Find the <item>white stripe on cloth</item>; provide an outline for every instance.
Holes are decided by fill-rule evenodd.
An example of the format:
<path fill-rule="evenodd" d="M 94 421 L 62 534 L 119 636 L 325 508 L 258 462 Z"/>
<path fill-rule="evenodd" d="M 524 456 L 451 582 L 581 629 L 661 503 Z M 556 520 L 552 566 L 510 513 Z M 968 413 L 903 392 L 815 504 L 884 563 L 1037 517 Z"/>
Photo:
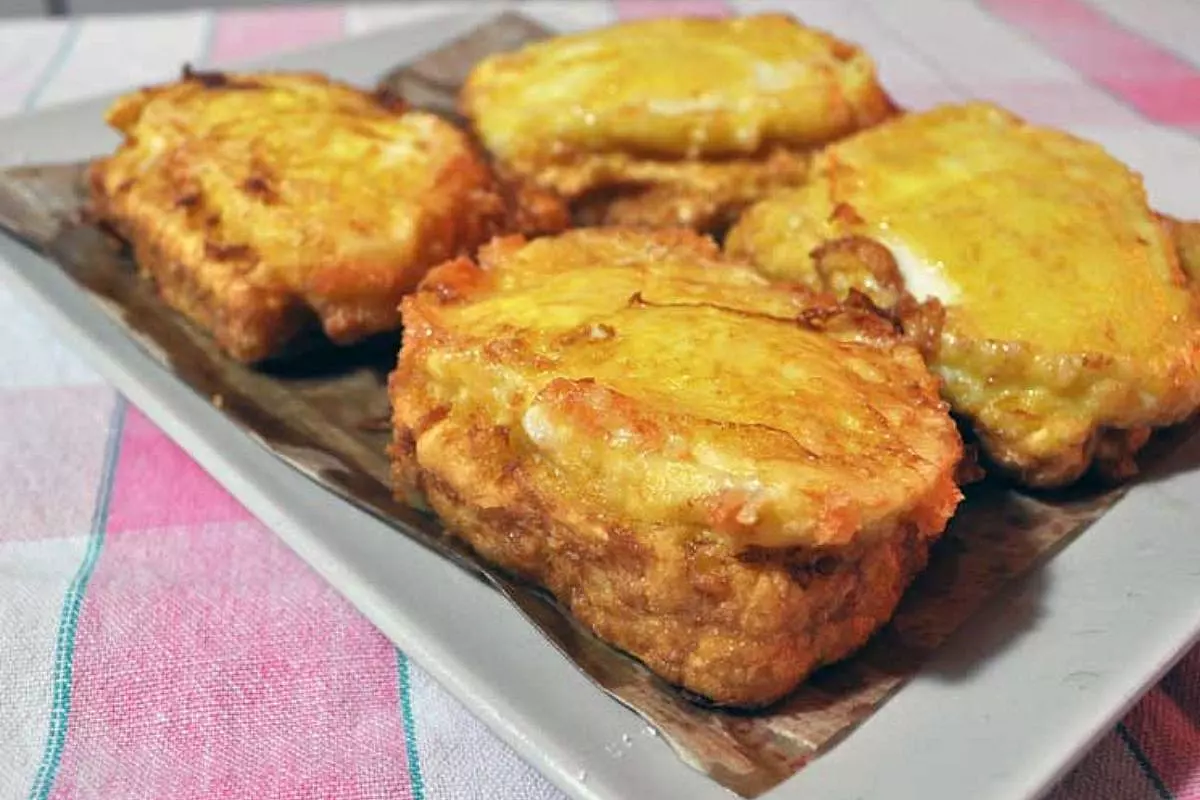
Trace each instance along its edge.
<path fill-rule="evenodd" d="M 27 97 L 42 83 L 68 33 L 68 24 L 59 20 L 13 20 L 0 27 L 0 114 L 7 115 L 25 110 Z"/>
<path fill-rule="evenodd" d="M 201 12 L 152 15 L 119 15 L 82 18 L 74 48 L 53 81 L 42 93 L 40 106 L 60 103 L 175 78 L 185 62 L 200 62 L 207 44 L 210 27 L 210 14 Z"/>
<path fill-rule="evenodd" d="M 458 800 L 493 800 L 500 797 L 524 800 L 559 800 L 564 797 L 555 787 L 511 750 L 419 667 L 410 663 L 411 696 L 415 737 L 424 789 L 424 797 L 434 800 L 444 798 Z"/>
<path fill-rule="evenodd" d="M 159 20 L 131 17 L 78 20 L 70 22 L 38 21 L 0 25 L 0 110 L 45 105 L 124 87 L 156 72 L 162 74 L 169 55 L 171 66 L 166 74 L 178 69 L 180 59 L 195 58 L 203 49 L 207 25 L 205 15 L 187 14 Z M 6 287 L 0 287 L 0 317 L 5 320 L 8 333 L 0 351 L 12 355 L 4 362 L 10 366 L 0 372 L 0 388 L 99 383 L 100 377 L 74 351 L 60 343 L 47 327 L 42 317 L 27 309 L 22 299 Z M 20 155 L 6 154 L 19 161 Z M 36 46 L 45 50 L 36 55 Z"/>
<path fill-rule="evenodd" d="M 0 283 L 0 319 L 4 320 L 4 335 L 0 345 L 0 362 L 5 365 L 0 371 L 0 389 L 100 384 L 103 380 L 75 350 L 61 342 L 44 317 L 28 308 L 28 304 L 8 287 Z"/>
<path fill-rule="evenodd" d="M 616 19 L 612 4 L 603 0 L 580 0 L 566 4 L 558 0 L 540 0 L 536 2 L 515 2 L 511 0 L 483 0 L 479 3 L 468 0 L 455 0 L 435 4 L 403 2 L 368 3 L 351 4 L 346 7 L 345 29 L 349 36 L 373 32 L 388 27 L 417 23 L 422 20 L 453 10 L 471 11 L 483 14 L 508 10 L 515 10 L 558 30 L 568 31 L 608 24 Z"/>
<path fill-rule="evenodd" d="M 63 345 L 48 328 L 44 318 L 26 308 L 27 304 L 8 287 L 0 284 L 0 319 L 6 320 L 6 334 L 0 345 L 0 355 L 7 368 L 0 370 L 0 389 L 100 383 L 101 378 L 73 350 Z M 71 24 L 56 20 L 15 21 L 0 27 L 0 114 L 28 110 L 54 82 L 73 50 L 77 32 Z M 16 163 L 24 160 L 21 153 L 6 153 L 6 159 Z"/>
<path fill-rule="evenodd" d="M 114 394 L 108 385 L 98 384 L 89 387 L 59 386 L 25 390 L 0 388 L 0 417 L 5 425 L 0 440 L 0 510 L 0 543 L 78 537 L 88 531 L 94 515 L 94 494 L 103 474 L 104 456 Z M 18 355 L 0 346 L 0 362 L 20 368 Z M 8 600 L 0 577 L 0 604 Z"/>
<path fill-rule="evenodd" d="M 1073 82 L 1083 87 L 1083 78 L 973 3 L 960 3 L 953 0 L 926 0 L 900 8 L 879 0 L 861 0 L 862 5 L 874 13 L 882 26 L 892 32 L 891 46 L 900 47 L 907 45 L 933 62 L 941 72 L 980 88 L 1016 80 Z M 956 33 L 951 38 L 943 35 L 949 29 Z M 1005 56 L 1000 60 L 989 56 Z"/>
<path fill-rule="evenodd" d="M 444 2 L 432 3 L 408 2 L 377 2 L 348 4 L 345 8 L 344 29 L 347 36 L 352 36 L 375 32 L 385 28 L 419 23 L 446 13 L 474 11 L 482 15 L 491 9 L 502 10 L 511 4 L 496 0 L 482 0 L 476 3 L 469 0 L 448 0 Z"/>
<path fill-rule="evenodd" d="M 613 3 L 590 0 L 580 0 L 576 2 L 564 3 L 553 0 L 535 0 L 516 4 L 516 8 L 522 13 L 557 31 L 569 32 L 611 24 L 617 20 L 617 14 Z"/>
<path fill-rule="evenodd" d="M 0 604 L 0 630 L 4 631 L 5 643 L 3 656 L 0 660 L 0 743 L 0 798 L 22 798 L 28 791 L 43 754 L 48 731 L 56 637 L 63 598 L 88 547 L 88 538 L 85 530 L 70 538 L 0 543 L 0 584 L 3 588 L 3 600 Z"/>
<path fill-rule="evenodd" d="M 1104 145 L 1115 156 L 1143 174 L 1154 205 L 1163 212 L 1192 217 L 1200 215 L 1200 200 L 1192 188 L 1200 184 L 1200 144 L 1192 136 L 1148 123 L 1134 111 L 1089 82 L 1071 68 L 1055 60 L 1025 36 L 972 3 L 941 0 L 899 5 L 882 0 L 863 0 L 894 34 L 894 45 L 920 55 L 950 80 L 979 98 L 992 99 L 1034 121 L 1061 127 Z M 948 38 L 938 32 L 953 29 L 957 35 Z M 1049 89 L 1049 96 L 1039 93 Z"/>

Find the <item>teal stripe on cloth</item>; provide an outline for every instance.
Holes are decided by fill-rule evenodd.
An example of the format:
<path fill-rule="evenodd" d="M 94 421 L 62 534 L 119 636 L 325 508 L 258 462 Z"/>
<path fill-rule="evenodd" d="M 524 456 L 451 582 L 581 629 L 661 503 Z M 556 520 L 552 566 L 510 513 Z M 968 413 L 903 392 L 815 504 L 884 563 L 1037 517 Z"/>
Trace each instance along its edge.
<path fill-rule="evenodd" d="M 83 559 L 63 599 L 55 645 L 52 685 L 52 700 L 47 739 L 42 758 L 29 793 L 30 800 L 45 800 L 49 795 L 60 765 L 67 734 L 71 698 L 75 636 L 84 596 L 100 554 L 107 525 L 115 468 L 119 453 L 127 405 L 124 398 L 118 394 L 113 409 L 105 451 L 101 479 L 89 533 L 89 543 Z"/>
<path fill-rule="evenodd" d="M 414 800 L 424 800 L 425 794 L 416 740 L 416 732 L 412 704 L 410 665 L 409 658 L 397 648 L 396 653 L 398 670 L 399 694 L 411 790 Z"/>
<path fill-rule="evenodd" d="M 49 86 L 58 75 L 69 58 L 79 37 L 80 22 L 73 18 L 66 25 L 55 52 L 37 80 L 27 94 L 23 103 L 23 109 L 27 111 L 35 109 Z"/>
<path fill-rule="evenodd" d="M 55 643 L 50 717 L 46 744 L 29 793 L 30 800 L 44 800 L 49 794 L 57 774 L 66 737 L 70 701 L 75 632 L 85 591 L 98 559 L 107 522 L 113 472 L 119 448 L 125 413 L 125 400 L 118 395 L 113 409 L 103 462 L 101 479 L 89 532 L 89 541 L 84 557 L 64 596 Z M 24 99 L 23 109 L 28 111 L 37 107 L 42 97 L 67 62 L 79 37 L 79 21 L 69 20 L 53 55 Z"/>
<path fill-rule="evenodd" d="M 1146 778 L 1151 784 L 1161 800 L 1174 800 L 1174 796 L 1157 772 L 1136 739 L 1123 722 L 1116 724 L 1116 732 Z"/>

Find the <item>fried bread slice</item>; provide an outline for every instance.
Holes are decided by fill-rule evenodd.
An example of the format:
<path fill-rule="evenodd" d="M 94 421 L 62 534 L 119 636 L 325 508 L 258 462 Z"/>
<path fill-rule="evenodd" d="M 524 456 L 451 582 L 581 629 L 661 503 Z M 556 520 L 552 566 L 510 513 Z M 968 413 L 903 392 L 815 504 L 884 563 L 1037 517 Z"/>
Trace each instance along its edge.
<path fill-rule="evenodd" d="M 880 121 L 894 110 L 877 80 L 873 62 L 860 48 L 780 14 L 761 14 L 733 19 L 671 18 L 622 23 L 589 32 L 560 36 L 483 60 L 471 73 L 462 89 L 461 106 L 484 144 L 507 171 L 528 178 L 586 208 L 585 220 L 605 224 L 683 225 L 711 231 L 731 221 L 736 212 L 773 188 L 801 183 L 811 149 Z"/>
<path fill-rule="evenodd" d="M 186 72 L 181 80 L 126 95 L 111 105 L 107 120 L 125 136 L 116 153 L 93 163 L 89 174 L 94 214 L 131 245 L 140 269 L 153 278 L 165 301 L 212 333 L 220 346 L 234 358 L 252 363 L 278 354 L 303 331 L 317 325 L 335 342 L 343 345 L 398 326 L 396 311 L 401 295 L 413 289 L 430 266 L 473 248 L 494 235 L 525 225 L 527 230 L 560 228 L 568 220 L 558 200 L 522 201 L 529 195 L 503 187 L 464 133 L 433 115 L 406 110 L 395 97 L 368 94 L 318 75 L 302 73 L 223 74 Z"/>
<path fill-rule="evenodd" d="M 1151 428 L 1180 422 L 1200 406 L 1200 312 L 1179 256 L 1190 248 L 1150 209 L 1141 178 L 1098 146 L 1063 132 L 1034 126 L 991 104 L 970 102 L 902 117 L 830 146 L 817 160 L 810 185 L 778 194 L 750 209 L 728 235 L 726 252 L 756 263 L 767 275 L 846 293 L 856 289 L 901 320 L 922 344 L 955 412 L 970 421 L 991 461 L 1028 485 L 1051 488 L 1075 481 L 1094 463 L 1109 475 L 1127 475 Z"/>
<path fill-rule="evenodd" d="M 757 707 L 785 695 L 816 667 L 854 652 L 888 618 L 960 499 L 954 476 L 963 443 L 921 355 L 879 317 L 804 291 L 773 286 L 750 268 L 725 262 L 712 242 L 688 231 L 593 228 L 527 242 L 520 237 L 500 238 L 481 250 L 478 263 L 464 258 L 436 268 L 403 303 L 404 343 L 389 386 L 394 410 L 393 473 L 399 497 L 428 501 L 450 530 L 491 561 L 543 585 L 599 636 L 635 655 L 667 680 L 721 703 Z"/>

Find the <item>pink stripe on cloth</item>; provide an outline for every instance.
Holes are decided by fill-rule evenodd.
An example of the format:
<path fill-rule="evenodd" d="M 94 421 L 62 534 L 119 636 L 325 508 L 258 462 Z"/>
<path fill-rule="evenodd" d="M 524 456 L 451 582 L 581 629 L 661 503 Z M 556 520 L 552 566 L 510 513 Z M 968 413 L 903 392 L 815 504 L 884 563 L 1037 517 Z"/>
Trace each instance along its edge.
<path fill-rule="evenodd" d="M 125 424 L 121 446 L 121 457 L 116 468 L 109 514 L 108 531 L 117 532 L 186 524 L 251 520 L 252 516 L 243 506 L 210 477 L 180 448 L 139 411 L 130 406 Z"/>
<path fill-rule="evenodd" d="M 1146 694 L 1126 717 L 1125 726 L 1134 737 L 1150 766 L 1176 800 L 1197 800 L 1200 796 L 1200 765 L 1195 758 L 1200 751 L 1200 733 L 1193 718 L 1189 717 L 1161 688 L 1155 687 Z"/>
<path fill-rule="evenodd" d="M 83 604 L 75 643 L 69 725 L 53 798 L 170 798 L 180 800 L 230 798 L 345 798 L 353 800 L 412 798 L 393 646 L 258 522 L 182 526 L 149 532 L 110 532 Z"/>
<path fill-rule="evenodd" d="M 723 0 L 615 0 L 615 7 L 618 17 L 623 20 L 632 20 L 671 16 L 722 17 L 731 16 L 733 12 L 730 3 Z"/>
<path fill-rule="evenodd" d="M 1090 751 L 1087 756 L 1050 791 L 1045 796 L 1044 800 L 1096 800 L 1100 798 L 1119 798 L 1123 800 L 1162 800 L 1162 794 L 1128 747 L 1120 733 L 1113 731 L 1102 738 Z"/>
<path fill-rule="evenodd" d="M 1149 120 L 1161 124 L 1188 126 L 1200 125 L 1200 70 L 1153 42 L 1123 27 L 1082 0 L 983 0 L 983 6 L 1003 20 L 1023 30 L 1054 56 L 1135 109 Z"/>
<path fill-rule="evenodd" d="M 252 10 L 233 10 L 218 13 L 215 18 L 208 61 L 219 65 L 227 61 L 264 56 L 283 51 L 335 40 L 342 36 L 345 11 L 341 8 L 324 8 L 319 7 Z"/>
<path fill-rule="evenodd" d="M 1196 646 L 1183 657 L 1171 670 L 1160 684 L 1169 696 L 1192 717 L 1200 719 L 1200 646 Z"/>

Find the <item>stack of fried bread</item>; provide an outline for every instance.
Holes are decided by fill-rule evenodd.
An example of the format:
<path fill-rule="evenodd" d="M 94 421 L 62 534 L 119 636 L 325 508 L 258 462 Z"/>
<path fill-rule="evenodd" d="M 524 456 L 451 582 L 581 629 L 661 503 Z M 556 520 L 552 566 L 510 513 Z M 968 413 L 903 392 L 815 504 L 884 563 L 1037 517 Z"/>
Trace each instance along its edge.
<path fill-rule="evenodd" d="M 470 75 L 461 93 L 462 110 L 503 170 L 557 192 L 570 202 L 583 223 L 634 225 L 682 225 L 709 232 L 726 227 L 742 208 L 774 189 L 802 183 L 811 154 L 822 145 L 887 118 L 895 109 L 877 80 L 873 63 L 860 48 L 780 15 L 766 14 L 731 20 L 685 19 L 652 20 L 554 39 L 483 60 Z"/>
<path fill-rule="evenodd" d="M 1200 227 L 1152 212 L 1140 177 L 1092 143 L 1028 123 L 986 102 L 906 112 L 892 104 L 862 49 L 782 15 L 729 20 L 663 19 L 554 38 L 480 61 L 461 90 L 467 130 L 390 95 L 372 94 L 312 74 L 185 74 L 182 80 L 122 97 L 108 115 L 126 141 L 90 170 L 94 215 L 131 245 L 137 263 L 171 306 L 210 332 L 229 357 L 252 364 L 286 356 L 299 337 L 321 331 L 332 348 L 403 327 L 398 364 L 390 379 L 396 496 L 425 505 L 485 559 L 547 589 L 583 624 L 672 683 L 724 706 L 759 707 L 784 697 L 818 667 L 850 656 L 887 622 L 960 503 L 968 439 L 979 442 L 985 469 L 1032 488 L 1059 488 L 1089 475 L 1126 478 L 1153 429 L 1181 422 L 1200 406 L 1200 298 L 1190 278 L 1200 267 Z"/>

